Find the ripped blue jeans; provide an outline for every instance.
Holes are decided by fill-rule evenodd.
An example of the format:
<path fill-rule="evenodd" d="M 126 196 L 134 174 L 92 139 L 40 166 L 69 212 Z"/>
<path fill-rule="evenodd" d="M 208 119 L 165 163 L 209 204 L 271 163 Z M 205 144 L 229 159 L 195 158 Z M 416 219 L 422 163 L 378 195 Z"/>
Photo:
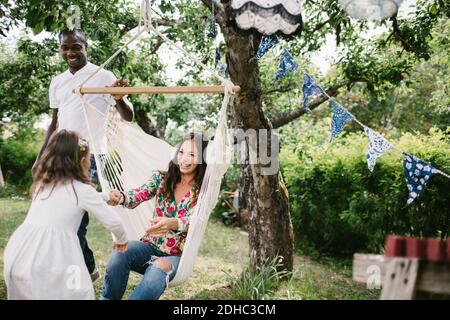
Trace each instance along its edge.
<path fill-rule="evenodd" d="M 167 287 L 170 280 L 174 278 L 176 272 L 180 261 L 181 256 L 166 255 L 156 250 L 148 244 L 138 241 L 129 241 L 127 251 L 123 253 L 113 251 L 107 264 L 104 283 L 104 287 L 101 299 L 106 300 L 120 300 L 125 292 L 127 285 L 130 271 L 134 271 L 143 275 L 142 279 L 129 297 L 130 300 L 155 300 L 159 298 Z M 155 265 L 155 261 L 159 258 L 163 258 L 171 264 L 171 270 L 167 272 Z"/>

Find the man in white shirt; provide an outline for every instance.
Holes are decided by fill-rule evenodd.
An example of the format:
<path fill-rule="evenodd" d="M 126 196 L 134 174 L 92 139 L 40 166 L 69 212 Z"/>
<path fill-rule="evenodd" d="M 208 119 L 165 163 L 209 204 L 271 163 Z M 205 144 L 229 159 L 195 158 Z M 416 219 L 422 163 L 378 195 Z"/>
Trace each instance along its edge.
<path fill-rule="evenodd" d="M 98 129 L 103 127 L 109 105 L 114 105 L 121 117 L 128 122 L 133 120 L 133 111 L 132 106 L 123 95 L 113 95 L 91 94 L 85 95 L 85 101 L 97 110 L 96 114 L 87 113 L 89 121 L 97 124 L 93 130 L 98 131 L 89 133 L 83 109 L 82 98 L 72 90 L 77 87 L 99 67 L 89 62 L 87 58 L 87 40 L 85 34 L 80 29 L 63 30 L 59 36 L 61 55 L 68 65 L 68 70 L 58 75 L 52 79 L 49 90 L 49 103 L 53 111 L 52 120 L 43 145 L 40 151 L 33 169 L 44 150 L 53 132 L 64 129 L 78 132 L 81 136 L 89 142 L 92 152 L 96 151 L 101 155 L 100 147 L 104 138 L 104 132 Z M 86 241 L 87 226 L 89 222 L 89 217 L 86 211 L 81 223 L 78 235 L 87 267 L 94 282 L 99 278 L 98 269 L 96 268 L 94 256 Z M 128 86 L 128 81 L 120 82 L 112 72 L 102 69 L 83 85 L 87 87 Z M 92 155 L 90 175 L 94 182 L 98 183 L 97 169 Z"/>

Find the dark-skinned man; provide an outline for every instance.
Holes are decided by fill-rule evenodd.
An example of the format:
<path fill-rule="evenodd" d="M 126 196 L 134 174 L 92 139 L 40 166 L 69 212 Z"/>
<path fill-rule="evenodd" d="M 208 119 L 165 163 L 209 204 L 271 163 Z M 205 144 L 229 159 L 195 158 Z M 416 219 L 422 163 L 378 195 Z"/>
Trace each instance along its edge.
<path fill-rule="evenodd" d="M 101 162 L 104 151 L 104 126 L 109 105 L 113 105 L 122 118 L 127 121 L 133 121 L 133 111 L 132 106 L 123 95 L 112 95 L 93 94 L 85 95 L 85 101 L 97 111 L 86 112 L 90 125 L 90 135 L 83 109 L 84 108 L 81 97 L 73 91 L 99 67 L 88 61 L 87 52 L 87 40 L 83 31 L 78 29 L 69 30 L 62 30 L 59 36 L 61 56 L 67 62 L 68 70 L 54 77 L 51 82 L 49 90 L 49 103 L 53 111 L 51 123 L 46 135 L 45 140 L 32 170 L 34 172 L 38 160 L 45 149 L 51 135 L 56 131 L 64 129 L 77 132 L 90 143 L 92 153 L 95 150 Z M 86 237 L 89 220 L 89 216 L 86 211 L 82 219 L 78 234 L 86 265 L 93 282 L 101 276 L 95 263 L 93 252 L 89 247 Z M 83 85 L 89 87 L 124 86 L 128 86 L 128 80 L 122 81 L 118 80 L 112 72 L 102 69 Z M 91 155 L 91 166 L 89 173 L 94 183 L 99 184 L 97 169 L 93 155 Z"/>

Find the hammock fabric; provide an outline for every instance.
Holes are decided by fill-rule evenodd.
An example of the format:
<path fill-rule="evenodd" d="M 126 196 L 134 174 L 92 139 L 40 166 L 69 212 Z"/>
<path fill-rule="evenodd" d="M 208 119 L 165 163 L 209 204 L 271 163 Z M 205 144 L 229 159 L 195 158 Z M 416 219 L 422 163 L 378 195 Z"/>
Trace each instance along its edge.
<path fill-rule="evenodd" d="M 117 114 L 112 107 L 107 115 L 101 113 L 83 98 L 85 113 L 91 138 L 91 143 L 97 166 L 102 190 L 106 192 L 112 189 L 127 190 L 143 184 L 153 170 L 166 170 L 176 148 L 174 148 L 164 141 L 147 134 L 135 124 L 124 121 Z M 221 180 L 229 166 L 232 154 L 232 147 L 229 140 L 227 121 L 227 108 L 232 92 L 233 83 L 225 83 L 225 94 L 219 114 L 219 119 L 213 140 L 209 142 L 206 153 L 207 167 L 197 203 L 193 211 L 188 232 L 178 270 L 176 275 L 170 283 L 171 286 L 180 284 L 187 280 L 192 272 L 200 245 L 203 237 L 210 213 L 216 204 L 220 190 Z M 113 207 L 122 219 L 129 238 L 133 240 L 138 240 L 143 236 L 150 225 L 149 221 L 154 217 L 154 205 L 153 201 L 146 201 L 136 208 L 131 210 L 120 206 Z"/>
<path fill-rule="evenodd" d="M 231 162 L 232 150 L 227 124 L 227 107 L 233 94 L 239 90 L 232 82 L 218 75 L 216 71 L 209 68 L 196 57 L 188 52 L 161 33 L 151 23 L 151 8 L 148 0 L 142 0 L 140 20 L 137 33 L 120 48 L 95 71 L 81 83 L 79 87 L 74 89 L 80 94 L 84 107 L 84 113 L 90 137 L 92 151 L 95 155 L 95 159 L 103 192 L 105 193 L 112 189 L 127 190 L 142 185 L 154 170 L 166 170 L 175 150 L 172 146 L 163 141 L 145 133 L 141 128 L 134 124 L 123 121 L 113 107 L 108 108 L 108 114 L 104 114 L 88 103 L 82 94 L 83 85 L 110 62 L 132 42 L 146 31 L 155 33 L 172 47 L 180 51 L 222 81 L 224 89 L 224 97 L 219 114 L 219 118 L 213 141 L 209 142 L 206 153 L 207 167 L 199 194 L 197 204 L 192 212 L 189 227 L 180 262 L 176 275 L 169 284 L 172 286 L 180 284 L 187 280 L 192 272 L 197 255 L 206 227 L 210 213 L 217 203 L 222 178 Z M 150 221 L 154 215 L 154 202 L 148 201 L 131 210 L 118 206 L 114 207 L 118 214 L 122 219 L 129 239 L 139 240 L 143 236 L 150 225 Z"/>

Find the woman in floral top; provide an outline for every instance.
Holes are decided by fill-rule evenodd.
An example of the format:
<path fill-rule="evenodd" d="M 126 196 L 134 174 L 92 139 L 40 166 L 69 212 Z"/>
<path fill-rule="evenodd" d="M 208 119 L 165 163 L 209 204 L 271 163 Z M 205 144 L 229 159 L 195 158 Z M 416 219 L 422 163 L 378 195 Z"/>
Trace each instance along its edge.
<path fill-rule="evenodd" d="M 147 300 L 158 299 L 164 291 L 171 279 L 175 276 L 181 256 L 189 225 L 189 220 L 197 201 L 199 191 L 207 165 L 203 157 L 207 142 L 203 135 L 191 133 L 185 137 L 178 147 L 175 158 L 170 162 L 167 172 L 153 171 L 147 182 L 141 186 L 125 192 L 115 190 L 111 191 L 108 203 L 112 205 L 122 205 L 130 209 L 134 208 L 145 201 L 155 198 L 155 209 L 157 217 L 152 220 L 152 224 L 146 231 L 140 241 L 130 241 L 126 252 L 117 253 L 113 251 L 107 265 L 102 299 L 121 299 L 126 289 L 130 270 L 141 273 L 144 277 L 128 299 Z"/>

